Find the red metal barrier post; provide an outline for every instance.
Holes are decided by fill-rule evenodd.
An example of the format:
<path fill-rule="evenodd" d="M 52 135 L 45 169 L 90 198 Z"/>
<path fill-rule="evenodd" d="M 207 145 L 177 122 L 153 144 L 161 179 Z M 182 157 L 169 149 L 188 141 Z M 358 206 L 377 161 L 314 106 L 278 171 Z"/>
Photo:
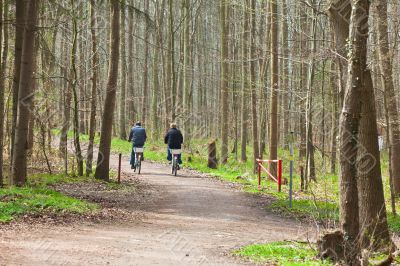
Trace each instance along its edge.
<path fill-rule="evenodd" d="M 278 160 L 278 191 L 281 192 L 282 178 L 282 160 Z"/>

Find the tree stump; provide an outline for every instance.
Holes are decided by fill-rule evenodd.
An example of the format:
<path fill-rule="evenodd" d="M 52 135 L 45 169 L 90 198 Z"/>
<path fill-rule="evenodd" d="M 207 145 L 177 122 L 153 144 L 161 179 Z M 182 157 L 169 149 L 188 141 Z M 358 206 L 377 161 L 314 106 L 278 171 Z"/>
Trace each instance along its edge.
<path fill-rule="evenodd" d="M 342 232 L 340 231 L 333 231 L 322 236 L 317 242 L 319 257 L 322 259 L 330 259 L 335 262 L 338 262 L 344 259 L 344 237 Z"/>
<path fill-rule="evenodd" d="M 216 147 L 216 143 L 215 140 L 210 140 L 208 144 L 208 167 L 212 169 L 216 169 L 217 167 Z"/>

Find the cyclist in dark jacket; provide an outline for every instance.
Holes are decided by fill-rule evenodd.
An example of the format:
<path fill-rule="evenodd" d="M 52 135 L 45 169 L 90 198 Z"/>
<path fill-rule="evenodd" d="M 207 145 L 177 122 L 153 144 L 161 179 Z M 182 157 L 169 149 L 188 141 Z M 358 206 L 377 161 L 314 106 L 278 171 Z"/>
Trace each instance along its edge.
<path fill-rule="evenodd" d="M 164 138 L 164 143 L 169 145 L 168 146 L 168 151 L 167 159 L 168 161 L 172 161 L 172 155 L 170 150 L 173 149 L 181 149 L 183 142 L 183 136 L 180 130 L 176 128 L 178 126 L 174 123 L 172 123 L 169 129 Z M 178 164 L 182 164 L 181 155 L 180 153 L 178 156 Z"/>
<path fill-rule="evenodd" d="M 132 170 L 133 169 L 135 165 L 135 148 L 143 148 L 147 138 L 146 131 L 143 127 L 142 127 L 140 122 L 136 122 L 135 126 L 131 129 L 128 142 L 132 141 L 132 149 L 130 162 Z"/>

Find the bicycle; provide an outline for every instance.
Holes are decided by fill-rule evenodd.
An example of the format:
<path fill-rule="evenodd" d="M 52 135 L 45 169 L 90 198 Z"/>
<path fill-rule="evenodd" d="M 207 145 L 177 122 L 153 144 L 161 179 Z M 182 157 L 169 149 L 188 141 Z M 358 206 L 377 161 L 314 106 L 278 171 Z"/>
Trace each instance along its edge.
<path fill-rule="evenodd" d="M 179 170 L 178 157 L 181 154 L 182 150 L 180 149 L 171 149 L 170 151 L 172 155 L 172 164 L 171 162 L 172 168 L 172 174 L 176 176 L 177 176 L 177 171 Z"/>
<path fill-rule="evenodd" d="M 137 169 L 138 170 L 138 174 L 142 173 L 141 172 L 141 163 L 143 156 L 144 148 L 142 147 L 135 147 L 134 151 L 135 155 L 135 160 L 134 171 L 135 173 Z"/>

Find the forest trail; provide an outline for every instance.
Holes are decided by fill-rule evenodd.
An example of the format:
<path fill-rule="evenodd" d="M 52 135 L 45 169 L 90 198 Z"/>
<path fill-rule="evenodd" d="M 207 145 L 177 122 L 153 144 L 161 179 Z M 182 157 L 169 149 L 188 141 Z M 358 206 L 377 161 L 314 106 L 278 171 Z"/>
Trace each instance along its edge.
<path fill-rule="evenodd" d="M 147 183 L 158 192 L 151 193 L 154 198 L 139 208 L 142 215 L 140 220 L 132 224 L 123 223 L 115 225 L 96 224 L 46 227 L 5 233 L 0 239 L 0 265 L 230 265 L 243 264 L 243 262 L 227 255 L 233 249 L 245 244 L 294 239 L 304 240 L 308 237 L 314 238 L 315 230 L 306 231 L 309 226 L 277 216 L 263 209 L 266 199 L 249 195 L 234 188 L 227 183 L 197 175 L 189 171 L 180 171 L 177 177 L 170 175 L 170 168 L 166 165 L 144 162 L 142 166 L 142 175 L 138 178 L 143 182 Z M 123 158 L 122 170 L 128 178 L 136 176 L 130 168 L 126 158 Z M 119 157 L 111 155 L 111 167 L 116 169 Z"/>

